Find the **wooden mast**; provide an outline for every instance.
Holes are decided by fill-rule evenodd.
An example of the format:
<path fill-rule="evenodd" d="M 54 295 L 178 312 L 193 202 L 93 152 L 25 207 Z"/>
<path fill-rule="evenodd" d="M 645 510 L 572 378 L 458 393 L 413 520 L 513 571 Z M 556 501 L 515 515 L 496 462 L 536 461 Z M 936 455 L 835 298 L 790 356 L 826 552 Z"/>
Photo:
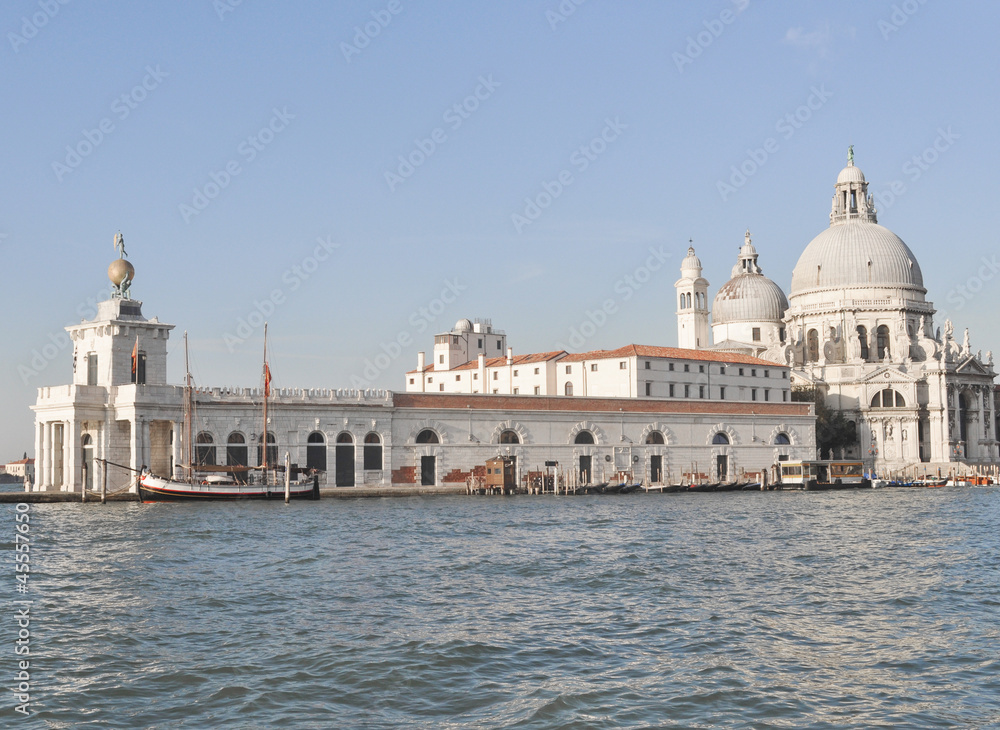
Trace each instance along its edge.
<path fill-rule="evenodd" d="M 190 484 L 193 480 L 193 452 L 192 431 L 193 411 L 191 377 L 188 354 L 188 342 L 187 331 L 184 332 L 185 354 L 185 363 L 186 377 L 185 392 L 186 396 L 185 403 L 186 410 L 185 417 L 185 421 L 186 431 L 185 438 L 187 446 L 187 480 Z"/>
<path fill-rule="evenodd" d="M 267 360 L 267 321 L 264 324 L 264 360 L 263 365 L 264 387 L 262 447 L 263 451 L 262 462 L 265 483 L 267 483 L 267 474 L 268 464 L 267 460 L 268 452 L 268 413 L 267 415 L 268 405 L 269 387 L 270 375 Z"/>

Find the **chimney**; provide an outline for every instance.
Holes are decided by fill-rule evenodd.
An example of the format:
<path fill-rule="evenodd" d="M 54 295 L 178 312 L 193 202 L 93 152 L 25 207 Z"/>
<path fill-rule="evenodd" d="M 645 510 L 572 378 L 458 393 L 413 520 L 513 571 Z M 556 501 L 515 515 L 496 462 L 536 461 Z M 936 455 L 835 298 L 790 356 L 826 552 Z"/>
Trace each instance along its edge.
<path fill-rule="evenodd" d="M 425 367 L 425 353 L 422 351 L 418 353 L 418 358 L 417 369 L 422 372 Z"/>
<path fill-rule="evenodd" d="M 512 347 L 508 347 L 507 350 L 507 364 L 511 366 L 513 358 L 512 351 Z"/>

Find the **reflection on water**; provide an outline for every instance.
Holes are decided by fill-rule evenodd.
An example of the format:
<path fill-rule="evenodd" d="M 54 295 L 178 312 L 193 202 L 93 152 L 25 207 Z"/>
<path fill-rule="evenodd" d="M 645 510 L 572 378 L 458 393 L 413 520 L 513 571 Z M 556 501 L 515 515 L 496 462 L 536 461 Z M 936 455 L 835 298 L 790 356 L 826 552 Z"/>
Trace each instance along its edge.
<path fill-rule="evenodd" d="M 667 725 L 749 727 L 981 726 L 1000 723 L 998 531 L 1000 490 L 991 488 L 836 492 L 486 498 L 440 497 L 282 504 L 111 505 L 35 505 L 32 514 L 32 573 L 35 717 L 39 727 L 643 727 Z M 13 505 L 3 505 L 7 535 L 13 535 Z"/>

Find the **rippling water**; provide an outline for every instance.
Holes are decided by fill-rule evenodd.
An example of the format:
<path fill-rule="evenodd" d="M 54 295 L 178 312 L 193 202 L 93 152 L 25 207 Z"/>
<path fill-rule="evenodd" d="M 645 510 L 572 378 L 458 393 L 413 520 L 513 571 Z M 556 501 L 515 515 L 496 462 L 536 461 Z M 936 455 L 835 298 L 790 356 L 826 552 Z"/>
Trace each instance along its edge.
<path fill-rule="evenodd" d="M 831 727 L 979 727 L 1000 725 L 1000 491 L 997 487 L 833 492 L 485 498 L 435 497 L 305 503 L 34 505 L 32 513 L 32 719 L 17 721 L 11 692 L 4 689 L 6 726 L 66 728 L 408 728 Z M 9 607 L 0 645 L 5 677 L 14 676 L 15 611 Z M 3 505 L 5 550 L 12 556 L 13 505 Z M 11 559 L 2 590 L 17 600 Z"/>

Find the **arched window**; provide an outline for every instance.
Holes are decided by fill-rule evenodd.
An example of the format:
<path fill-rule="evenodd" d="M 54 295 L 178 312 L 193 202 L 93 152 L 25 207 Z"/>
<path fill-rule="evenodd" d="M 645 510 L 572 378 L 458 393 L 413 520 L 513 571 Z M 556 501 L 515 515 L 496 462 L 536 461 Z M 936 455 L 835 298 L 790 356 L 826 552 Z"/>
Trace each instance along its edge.
<path fill-rule="evenodd" d="M 819 362 L 819 346 L 818 333 L 816 329 L 810 329 L 807 334 L 807 360 L 810 362 Z"/>
<path fill-rule="evenodd" d="M 268 432 L 267 437 L 267 466 L 272 469 L 278 467 L 278 449 L 274 433 Z M 264 456 L 262 447 L 263 439 L 263 433 L 257 438 L 257 453 L 258 467 L 263 465 L 262 457 Z"/>
<path fill-rule="evenodd" d="M 338 435 L 336 442 L 339 444 L 353 444 L 354 440 L 352 435 L 347 432 L 343 432 Z"/>
<path fill-rule="evenodd" d="M 211 434 L 207 432 L 199 432 L 196 438 L 196 453 L 195 457 L 197 466 L 212 466 L 216 465 L 216 451 L 213 438 Z"/>
<path fill-rule="evenodd" d="M 731 443 L 729 438 L 727 434 L 723 432 L 717 432 L 713 438 L 712 443 L 716 445 L 727 445 Z"/>
<path fill-rule="evenodd" d="M 657 445 L 661 445 L 665 443 L 664 435 L 659 431 L 651 431 L 647 436 L 645 442 L 647 444 Z"/>
<path fill-rule="evenodd" d="M 573 386 L 572 382 L 566 381 L 564 388 L 564 392 L 566 396 L 573 396 Z"/>
<path fill-rule="evenodd" d="M 520 439 L 516 431 L 508 429 L 501 432 L 499 439 L 499 444 L 520 444 Z"/>
<path fill-rule="evenodd" d="M 864 360 L 869 360 L 869 346 L 867 329 L 863 326 L 857 326 L 857 331 L 860 348 L 860 358 Z"/>
<path fill-rule="evenodd" d="M 327 449 L 324 434 L 320 432 L 313 432 L 307 437 L 306 458 L 306 468 L 322 471 L 326 471 L 327 467 Z"/>
<path fill-rule="evenodd" d="M 579 444 L 595 444 L 595 440 L 593 435 L 590 431 L 582 430 L 577 434 L 575 438 L 574 443 Z"/>
<path fill-rule="evenodd" d="M 379 434 L 372 432 L 366 435 L 364 441 L 364 449 L 363 458 L 365 470 L 381 470 L 383 467 L 383 454 L 382 441 Z"/>
<path fill-rule="evenodd" d="M 882 359 L 891 358 L 889 335 L 889 329 L 887 325 L 879 325 L 876 331 L 877 349 L 877 359 L 882 360 Z"/>
<path fill-rule="evenodd" d="M 424 429 L 416 436 L 416 443 L 421 444 L 435 444 L 440 443 L 438 435 L 432 429 Z"/>
<path fill-rule="evenodd" d="M 898 391 L 891 389 L 884 389 L 875 394 L 872 399 L 870 404 L 872 408 L 891 408 L 895 407 L 900 408 L 906 406 L 905 399 Z"/>
<path fill-rule="evenodd" d="M 775 436 L 774 441 L 774 445 L 790 445 L 790 440 L 787 434 L 782 431 Z"/>

